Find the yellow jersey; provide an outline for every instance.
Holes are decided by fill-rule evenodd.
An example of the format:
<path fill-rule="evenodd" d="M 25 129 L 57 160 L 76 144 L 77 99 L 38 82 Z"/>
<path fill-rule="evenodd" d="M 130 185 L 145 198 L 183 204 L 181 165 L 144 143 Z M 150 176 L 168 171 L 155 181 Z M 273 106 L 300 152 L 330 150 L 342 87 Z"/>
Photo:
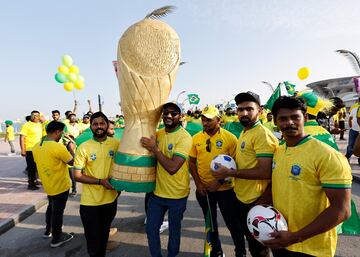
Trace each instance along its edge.
<path fill-rule="evenodd" d="M 69 175 L 69 171 L 67 165 L 67 163 L 73 159 L 72 155 L 68 152 L 65 146 L 53 140 L 51 140 L 45 137 L 43 140 L 35 145 L 32 150 L 33 156 L 37 167 L 38 173 L 43 185 L 44 190 L 49 196 L 57 195 L 64 192 L 69 190 L 71 186 L 71 181 Z"/>
<path fill-rule="evenodd" d="M 100 142 L 93 138 L 81 144 L 76 151 L 74 163 L 74 169 L 78 170 L 82 170 L 85 175 L 99 179 L 104 179 L 109 177 L 110 175 L 112 165 L 115 154 L 119 146 L 119 140 L 107 136 L 106 141 Z M 117 196 L 117 191 L 107 189 L 101 185 L 85 184 L 84 182 L 81 198 L 81 205 L 94 206 L 107 204 L 113 202 Z"/>
<path fill-rule="evenodd" d="M 268 121 L 266 122 L 265 123 L 264 121 L 263 126 L 267 128 L 272 132 L 274 132 L 277 127 L 274 123 L 273 121 Z"/>
<path fill-rule="evenodd" d="M 221 117 L 221 123 L 224 125 L 230 122 L 234 122 L 238 121 L 235 116 L 231 115 L 229 116 L 225 114 Z"/>
<path fill-rule="evenodd" d="M 26 122 L 22 127 L 20 133 L 21 135 L 25 136 L 25 150 L 28 151 L 32 151 L 33 146 L 40 141 L 42 137 L 43 131 L 41 123 L 37 123 L 30 121 L 28 122 Z"/>
<path fill-rule="evenodd" d="M 199 132 L 193 136 L 193 141 L 192 148 L 189 154 L 190 157 L 197 159 L 197 172 L 202 183 L 206 185 L 211 184 L 215 179 L 212 174 L 210 167 L 211 162 L 217 155 L 221 154 L 225 154 L 230 156 L 235 159 L 236 151 L 237 140 L 235 136 L 230 132 L 224 129 L 220 128 L 216 134 L 211 137 L 205 132 Z M 226 182 L 221 186 L 219 187 L 218 191 L 221 191 L 231 189 L 233 186 L 233 180 L 228 181 L 230 182 Z M 206 149 L 208 140 L 210 140 L 210 153 Z"/>
<path fill-rule="evenodd" d="M 13 126 L 9 126 L 7 127 L 6 128 L 6 139 L 9 141 L 14 141 L 15 139 L 14 131 L 14 127 Z"/>
<path fill-rule="evenodd" d="M 329 201 L 323 189 L 327 188 L 342 189 L 351 188 L 352 175 L 350 167 L 347 160 L 344 155 L 324 143 L 309 136 L 307 136 L 294 147 L 287 147 L 285 143 L 277 148 L 273 160 L 272 185 L 273 204 L 283 215 L 288 222 L 289 231 L 295 232 L 301 229 L 310 223 L 329 206 Z M 335 255 L 337 237 L 336 228 L 332 229 L 286 248 L 291 251 L 300 252 L 310 255 L 326 257 Z"/>
<path fill-rule="evenodd" d="M 344 107 L 340 109 L 333 117 L 334 122 L 343 121 L 345 120 L 346 112 L 346 107 Z"/>
<path fill-rule="evenodd" d="M 278 145 L 278 140 L 271 131 L 264 127 L 259 120 L 253 125 L 253 127 L 247 130 L 243 130 L 240 135 L 238 140 L 236 154 L 236 162 L 238 170 L 245 169 L 250 169 L 258 166 L 257 157 L 265 157 L 272 158 L 276 148 Z M 245 204 L 250 204 L 259 198 L 264 192 L 271 180 L 254 180 L 235 178 L 235 183 L 234 190 L 238 199 Z"/>
<path fill-rule="evenodd" d="M 72 124 L 68 123 L 69 124 L 66 124 L 67 129 L 67 133 L 72 136 L 73 136 L 74 139 L 79 136 L 80 132 L 81 134 L 81 129 L 79 125 L 80 124 L 74 123 L 76 124 Z"/>
<path fill-rule="evenodd" d="M 171 132 L 166 132 L 164 128 L 157 132 L 157 142 L 159 150 L 168 158 L 171 158 L 175 155 L 179 156 L 185 159 L 185 161 L 178 171 L 174 174 L 170 175 L 159 162 L 157 162 L 156 173 L 156 181 L 154 193 L 157 196 L 165 198 L 174 199 L 180 199 L 188 196 L 190 191 L 190 187 L 189 185 L 190 181 L 188 167 L 188 156 L 192 146 L 192 139 L 189 133 L 180 125 L 178 128 Z"/>

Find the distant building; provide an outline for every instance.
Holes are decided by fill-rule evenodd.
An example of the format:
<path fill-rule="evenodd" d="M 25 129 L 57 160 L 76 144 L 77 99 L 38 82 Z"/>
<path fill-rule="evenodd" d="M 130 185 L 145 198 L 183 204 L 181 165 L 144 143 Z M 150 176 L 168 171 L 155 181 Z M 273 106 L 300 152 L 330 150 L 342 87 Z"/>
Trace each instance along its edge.
<path fill-rule="evenodd" d="M 351 77 L 347 77 L 337 78 L 319 81 L 308 84 L 307 87 L 311 88 L 315 92 L 316 92 L 321 96 L 328 98 L 335 96 L 341 98 L 344 102 L 347 108 L 354 104 L 357 99 L 358 99 L 359 95 L 355 90 L 355 86 L 354 79 L 360 79 L 360 76 L 355 76 Z"/>

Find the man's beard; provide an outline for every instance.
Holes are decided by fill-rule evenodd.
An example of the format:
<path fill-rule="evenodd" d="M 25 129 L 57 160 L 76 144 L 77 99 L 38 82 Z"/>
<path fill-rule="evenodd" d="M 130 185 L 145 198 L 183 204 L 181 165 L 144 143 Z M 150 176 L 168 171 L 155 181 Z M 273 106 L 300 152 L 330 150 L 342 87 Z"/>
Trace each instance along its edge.
<path fill-rule="evenodd" d="M 164 123 L 165 128 L 172 129 L 177 127 L 180 123 L 180 120 L 178 123 L 172 122 L 169 126 L 169 124 Z"/>
<path fill-rule="evenodd" d="M 247 117 L 244 117 L 240 119 L 240 123 L 245 127 L 247 127 L 253 123 L 253 121 Z"/>
<path fill-rule="evenodd" d="M 91 131 L 93 132 L 93 136 L 96 138 L 102 138 L 106 136 L 107 135 L 107 131 L 102 129 L 96 129 L 95 131 Z M 102 131 L 102 132 L 101 134 L 95 133 L 98 131 Z"/>

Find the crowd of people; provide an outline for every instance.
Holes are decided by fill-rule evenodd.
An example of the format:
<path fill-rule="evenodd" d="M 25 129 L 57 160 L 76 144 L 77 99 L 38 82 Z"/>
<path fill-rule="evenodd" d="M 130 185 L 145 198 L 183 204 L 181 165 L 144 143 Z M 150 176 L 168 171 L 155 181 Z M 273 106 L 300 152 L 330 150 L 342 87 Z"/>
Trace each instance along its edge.
<path fill-rule="evenodd" d="M 141 138 L 140 144 L 153 154 L 157 160 L 155 190 L 146 196 L 146 229 L 150 254 L 154 257 L 161 257 L 160 234 L 166 212 L 168 216 L 169 231 L 168 256 L 177 256 L 180 250 L 181 226 L 190 190 L 196 190 L 196 197 L 205 219 L 209 210 L 212 217 L 213 229 L 210 234 L 211 256 L 224 256 L 218 229 L 217 212 L 218 207 L 233 240 L 236 257 L 246 257 L 245 239 L 252 256 L 270 256 L 271 251 L 274 257 L 289 256 L 334 256 L 336 248 L 336 226 L 349 217 L 351 194 L 351 169 L 345 156 L 339 152 L 332 134 L 340 134 L 340 140 L 344 139 L 344 121 L 346 116 L 341 99 L 333 99 L 334 106 L 329 110 L 309 108 L 305 98 L 298 96 L 282 96 L 275 101 L 271 110 L 266 110 L 261 106 L 259 96 L 251 91 L 239 93 L 235 98 L 236 110 L 227 107 L 224 114 L 214 106 L 208 105 L 203 109 L 185 114 L 181 105 L 173 102 L 166 103 L 162 109 L 162 116 L 155 138 Z M 88 111 L 79 122 L 74 111 L 65 112 L 66 119 L 62 120 L 58 110 L 53 110 L 52 121 L 46 121 L 40 112 L 32 111 L 28 122 L 23 125 L 20 134 L 21 155 L 26 159 L 29 190 L 37 190 L 41 183 L 48 197 L 49 204 L 46 213 L 46 227 L 43 237 L 52 237 L 51 247 L 57 247 L 71 240 L 75 234 L 62 232 L 63 215 L 68 197 L 77 195 L 77 181 L 83 185 L 80 203 L 80 215 L 85 234 L 89 256 L 105 256 L 111 224 L 116 214 L 117 202 L 121 192 L 117 192 L 109 182 L 112 163 L 122 139 L 114 138 L 114 127 L 123 128 L 126 124 L 123 116 L 118 115 L 114 121 L 110 121 L 104 113 Z M 252 236 L 247 227 L 247 213 L 256 204 L 271 204 L 281 212 L 288 221 L 289 231 L 272 232 L 273 239 L 261 243 Z M 359 132 L 358 119 L 358 105 L 352 109 L 350 116 L 351 127 L 346 157 L 350 158 Z M 219 169 L 214 173 L 210 168 L 210 163 L 219 153 L 231 156 L 236 161 L 237 169 L 233 171 L 218 163 Z M 78 146 L 75 140 L 87 130 L 92 132 L 92 137 Z M 13 153 L 13 139 L 10 128 L 5 139 L 9 142 Z M 190 174 L 194 180 L 196 188 L 190 189 Z M 332 128 L 329 120 L 334 115 Z M 11 122 L 6 122 L 7 127 L 11 128 Z"/>

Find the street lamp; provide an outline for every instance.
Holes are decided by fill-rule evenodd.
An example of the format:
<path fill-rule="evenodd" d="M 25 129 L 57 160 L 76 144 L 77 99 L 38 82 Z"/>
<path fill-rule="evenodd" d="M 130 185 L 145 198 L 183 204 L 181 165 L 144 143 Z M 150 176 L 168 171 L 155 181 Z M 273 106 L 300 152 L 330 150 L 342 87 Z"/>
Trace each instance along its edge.
<path fill-rule="evenodd" d="M 178 100 L 180 96 L 181 95 L 185 93 L 187 91 L 183 90 L 185 91 L 181 91 L 177 96 L 175 101 L 178 102 Z"/>
<path fill-rule="evenodd" d="M 273 94 L 275 90 L 274 89 L 274 88 L 271 83 L 264 81 L 260 81 L 263 83 L 268 86 L 268 87 L 272 92 Z"/>

